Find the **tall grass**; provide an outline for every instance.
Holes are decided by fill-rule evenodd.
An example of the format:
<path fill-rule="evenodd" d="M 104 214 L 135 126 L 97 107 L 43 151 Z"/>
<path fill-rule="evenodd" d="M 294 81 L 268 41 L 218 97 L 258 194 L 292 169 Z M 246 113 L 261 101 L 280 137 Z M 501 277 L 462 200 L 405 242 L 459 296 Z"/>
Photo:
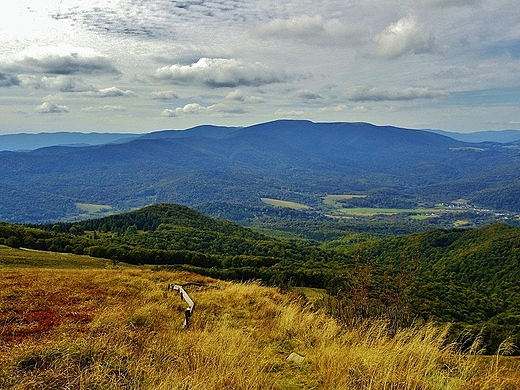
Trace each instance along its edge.
<path fill-rule="evenodd" d="M 13 389 L 365 389 L 520 389 L 519 364 L 499 358 L 486 359 L 475 353 L 463 353 L 454 345 L 446 345 L 446 329 L 427 324 L 390 332 L 386 322 L 364 322 L 352 327 L 345 327 L 321 311 L 316 311 L 297 298 L 254 283 L 225 283 L 186 273 L 154 272 L 142 269 L 73 270 L 16 269 L 0 271 L 0 388 Z M 185 288 L 197 304 L 189 329 L 182 328 L 185 304 L 176 293 L 165 291 L 168 283 L 181 283 L 198 282 Z M 286 358 L 292 351 L 306 358 L 301 364 L 289 363 Z"/>

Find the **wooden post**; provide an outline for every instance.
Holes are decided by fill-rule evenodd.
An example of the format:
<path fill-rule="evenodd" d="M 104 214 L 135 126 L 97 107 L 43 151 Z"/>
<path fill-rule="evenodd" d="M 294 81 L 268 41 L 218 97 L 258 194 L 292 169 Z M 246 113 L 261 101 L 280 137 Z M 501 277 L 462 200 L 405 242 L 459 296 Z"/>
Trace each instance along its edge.
<path fill-rule="evenodd" d="M 173 284 L 169 284 L 168 287 L 168 291 L 179 291 L 181 299 L 182 299 L 188 303 L 188 308 L 186 308 L 185 312 L 185 316 L 184 327 L 187 328 L 189 327 L 189 319 L 193 313 L 195 305 L 193 301 L 186 292 L 182 286 Z"/>

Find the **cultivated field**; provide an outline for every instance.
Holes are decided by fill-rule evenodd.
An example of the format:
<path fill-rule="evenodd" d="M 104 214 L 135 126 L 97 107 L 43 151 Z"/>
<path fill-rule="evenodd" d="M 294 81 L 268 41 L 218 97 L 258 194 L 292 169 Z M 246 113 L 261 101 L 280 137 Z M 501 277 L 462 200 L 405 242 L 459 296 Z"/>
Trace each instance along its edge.
<path fill-rule="evenodd" d="M 309 209 L 309 206 L 302 204 L 294 202 L 280 200 L 269 198 L 261 198 L 262 202 L 277 207 L 292 208 L 290 209 L 300 210 Z"/>
<path fill-rule="evenodd" d="M 111 205 L 106 205 L 94 204 L 82 203 L 76 203 L 76 208 L 82 211 L 76 218 L 82 218 L 80 219 L 90 218 L 94 218 L 101 217 L 112 214 L 114 211 Z"/>
<path fill-rule="evenodd" d="M 516 360 L 499 357 L 485 358 L 477 355 L 478 345 L 469 353 L 461 353 L 456 345 L 445 345 L 446 328 L 425 324 L 392 333 L 383 322 L 362 323 L 348 328 L 311 306 L 299 297 L 253 283 L 234 283 L 218 281 L 184 272 L 154 271 L 145 267 L 112 267 L 104 262 L 93 259 L 100 266 L 83 269 L 59 269 L 60 258 L 48 258 L 46 253 L 35 252 L 24 260 L 16 260 L 16 250 L 5 251 L 2 247 L 0 273 L 0 389 L 94 389 L 422 389 L 520 389 L 520 366 Z M 189 329 L 182 328 L 186 304 L 175 292 L 167 291 L 167 283 L 184 284 L 196 307 Z M 293 362 L 286 360 L 292 352 L 304 357 L 303 361 Z M 39 256 L 45 267 L 36 266 L 34 254 Z M 77 264 L 86 264 L 82 256 Z M 20 257 L 28 252 L 19 250 Z"/>

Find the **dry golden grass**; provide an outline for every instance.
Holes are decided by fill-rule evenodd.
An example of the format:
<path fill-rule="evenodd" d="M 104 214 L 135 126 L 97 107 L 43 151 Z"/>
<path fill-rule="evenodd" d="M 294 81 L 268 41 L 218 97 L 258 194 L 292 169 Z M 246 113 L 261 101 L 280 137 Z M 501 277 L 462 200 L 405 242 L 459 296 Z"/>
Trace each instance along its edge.
<path fill-rule="evenodd" d="M 427 325 L 399 331 L 390 338 L 384 323 L 366 323 L 351 329 L 342 328 L 335 320 L 310 308 L 296 298 L 253 283 L 238 284 L 221 282 L 193 274 L 142 269 L 20 269 L 0 269 L 0 388 L 13 389 L 382 389 L 520 389 L 519 361 L 460 354 L 454 346 L 445 346 L 446 329 Z M 188 330 L 182 328 L 186 304 L 177 294 L 166 289 L 168 283 L 184 284 L 199 283 L 185 287 L 197 305 Z M 292 351 L 306 357 L 302 364 L 290 363 L 285 359 Z"/>

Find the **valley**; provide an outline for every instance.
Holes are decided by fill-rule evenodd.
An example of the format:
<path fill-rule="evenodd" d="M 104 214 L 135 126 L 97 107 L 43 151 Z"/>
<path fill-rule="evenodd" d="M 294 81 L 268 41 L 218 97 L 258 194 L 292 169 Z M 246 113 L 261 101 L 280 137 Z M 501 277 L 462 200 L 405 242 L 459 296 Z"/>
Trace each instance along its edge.
<path fill-rule="evenodd" d="M 461 227 L 480 226 L 491 223 L 506 222 L 516 224 L 520 223 L 520 213 L 514 212 L 500 212 L 475 206 L 463 199 L 459 199 L 448 204 L 444 203 L 433 204 L 426 206 L 417 205 L 406 208 L 399 208 L 383 207 L 376 203 L 372 206 L 372 200 L 370 195 L 356 194 L 346 194 L 342 195 L 328 195 L 322 198 L 324 203 L 312 207 L 299 203 L 273 199 L 262 198 L 263 202 L 274 207 L 296 210 L 304 210 L 318 214 L 334 220 L 345 219 L 353 219 L 369 221 L 375 218 L 384 221 L 400 220 L 404 222 L 408 219 L 414 221 L 431 220 L 440 227 Z M 394 203 L 395 199 L 391 198 L 386 201 L 389 205 Z"/>
<path fill-rule="evenodd" d="M 412 210 L 422 218 L 425 213 L 415 210 L 436 208 L 437 218 L 428 218 L 430 226 L 450 226 L 445 220 L 467 220 L 475 226 L 500 219 L 492 217 L 494 213 L 506 213 L 508 219 L 520 211 L 519 189 L 520 150 L 511 143 L 485 143 L 473 144 L 425 131 L 357 123 L 316 123 L 308 121 L 281 120 L 240 128 L 206 126 L 180 131 L 171 130 L 147 134 L 123 142 L 79 147 L 56 146 L 25 152 L 0 152 L 0 194 L 2 201 L 0 220 L 12 222 L 37 223 L 78 220 L 95 215 L 80 205 L 104 205 L 106 212 L 118 213 L 162 202 L 184 204 L 212 216 L 249 225 L 255 221 L 273 218 L 279 213 L 275 206 L 288 206 L 305 221 L 313 211 L 334 216 L 349 216 L 348 208 L 359 208 L 357 214 L 372 214 L 372 208 L 394 211 Z M 441 204 L 451 205 L 456 199 L 466 199 L 471 206 L 464 215 L 457 219 L 435 206 Z M 330 194 L 359 194 L 363 197 L 331 199 Z"/>

